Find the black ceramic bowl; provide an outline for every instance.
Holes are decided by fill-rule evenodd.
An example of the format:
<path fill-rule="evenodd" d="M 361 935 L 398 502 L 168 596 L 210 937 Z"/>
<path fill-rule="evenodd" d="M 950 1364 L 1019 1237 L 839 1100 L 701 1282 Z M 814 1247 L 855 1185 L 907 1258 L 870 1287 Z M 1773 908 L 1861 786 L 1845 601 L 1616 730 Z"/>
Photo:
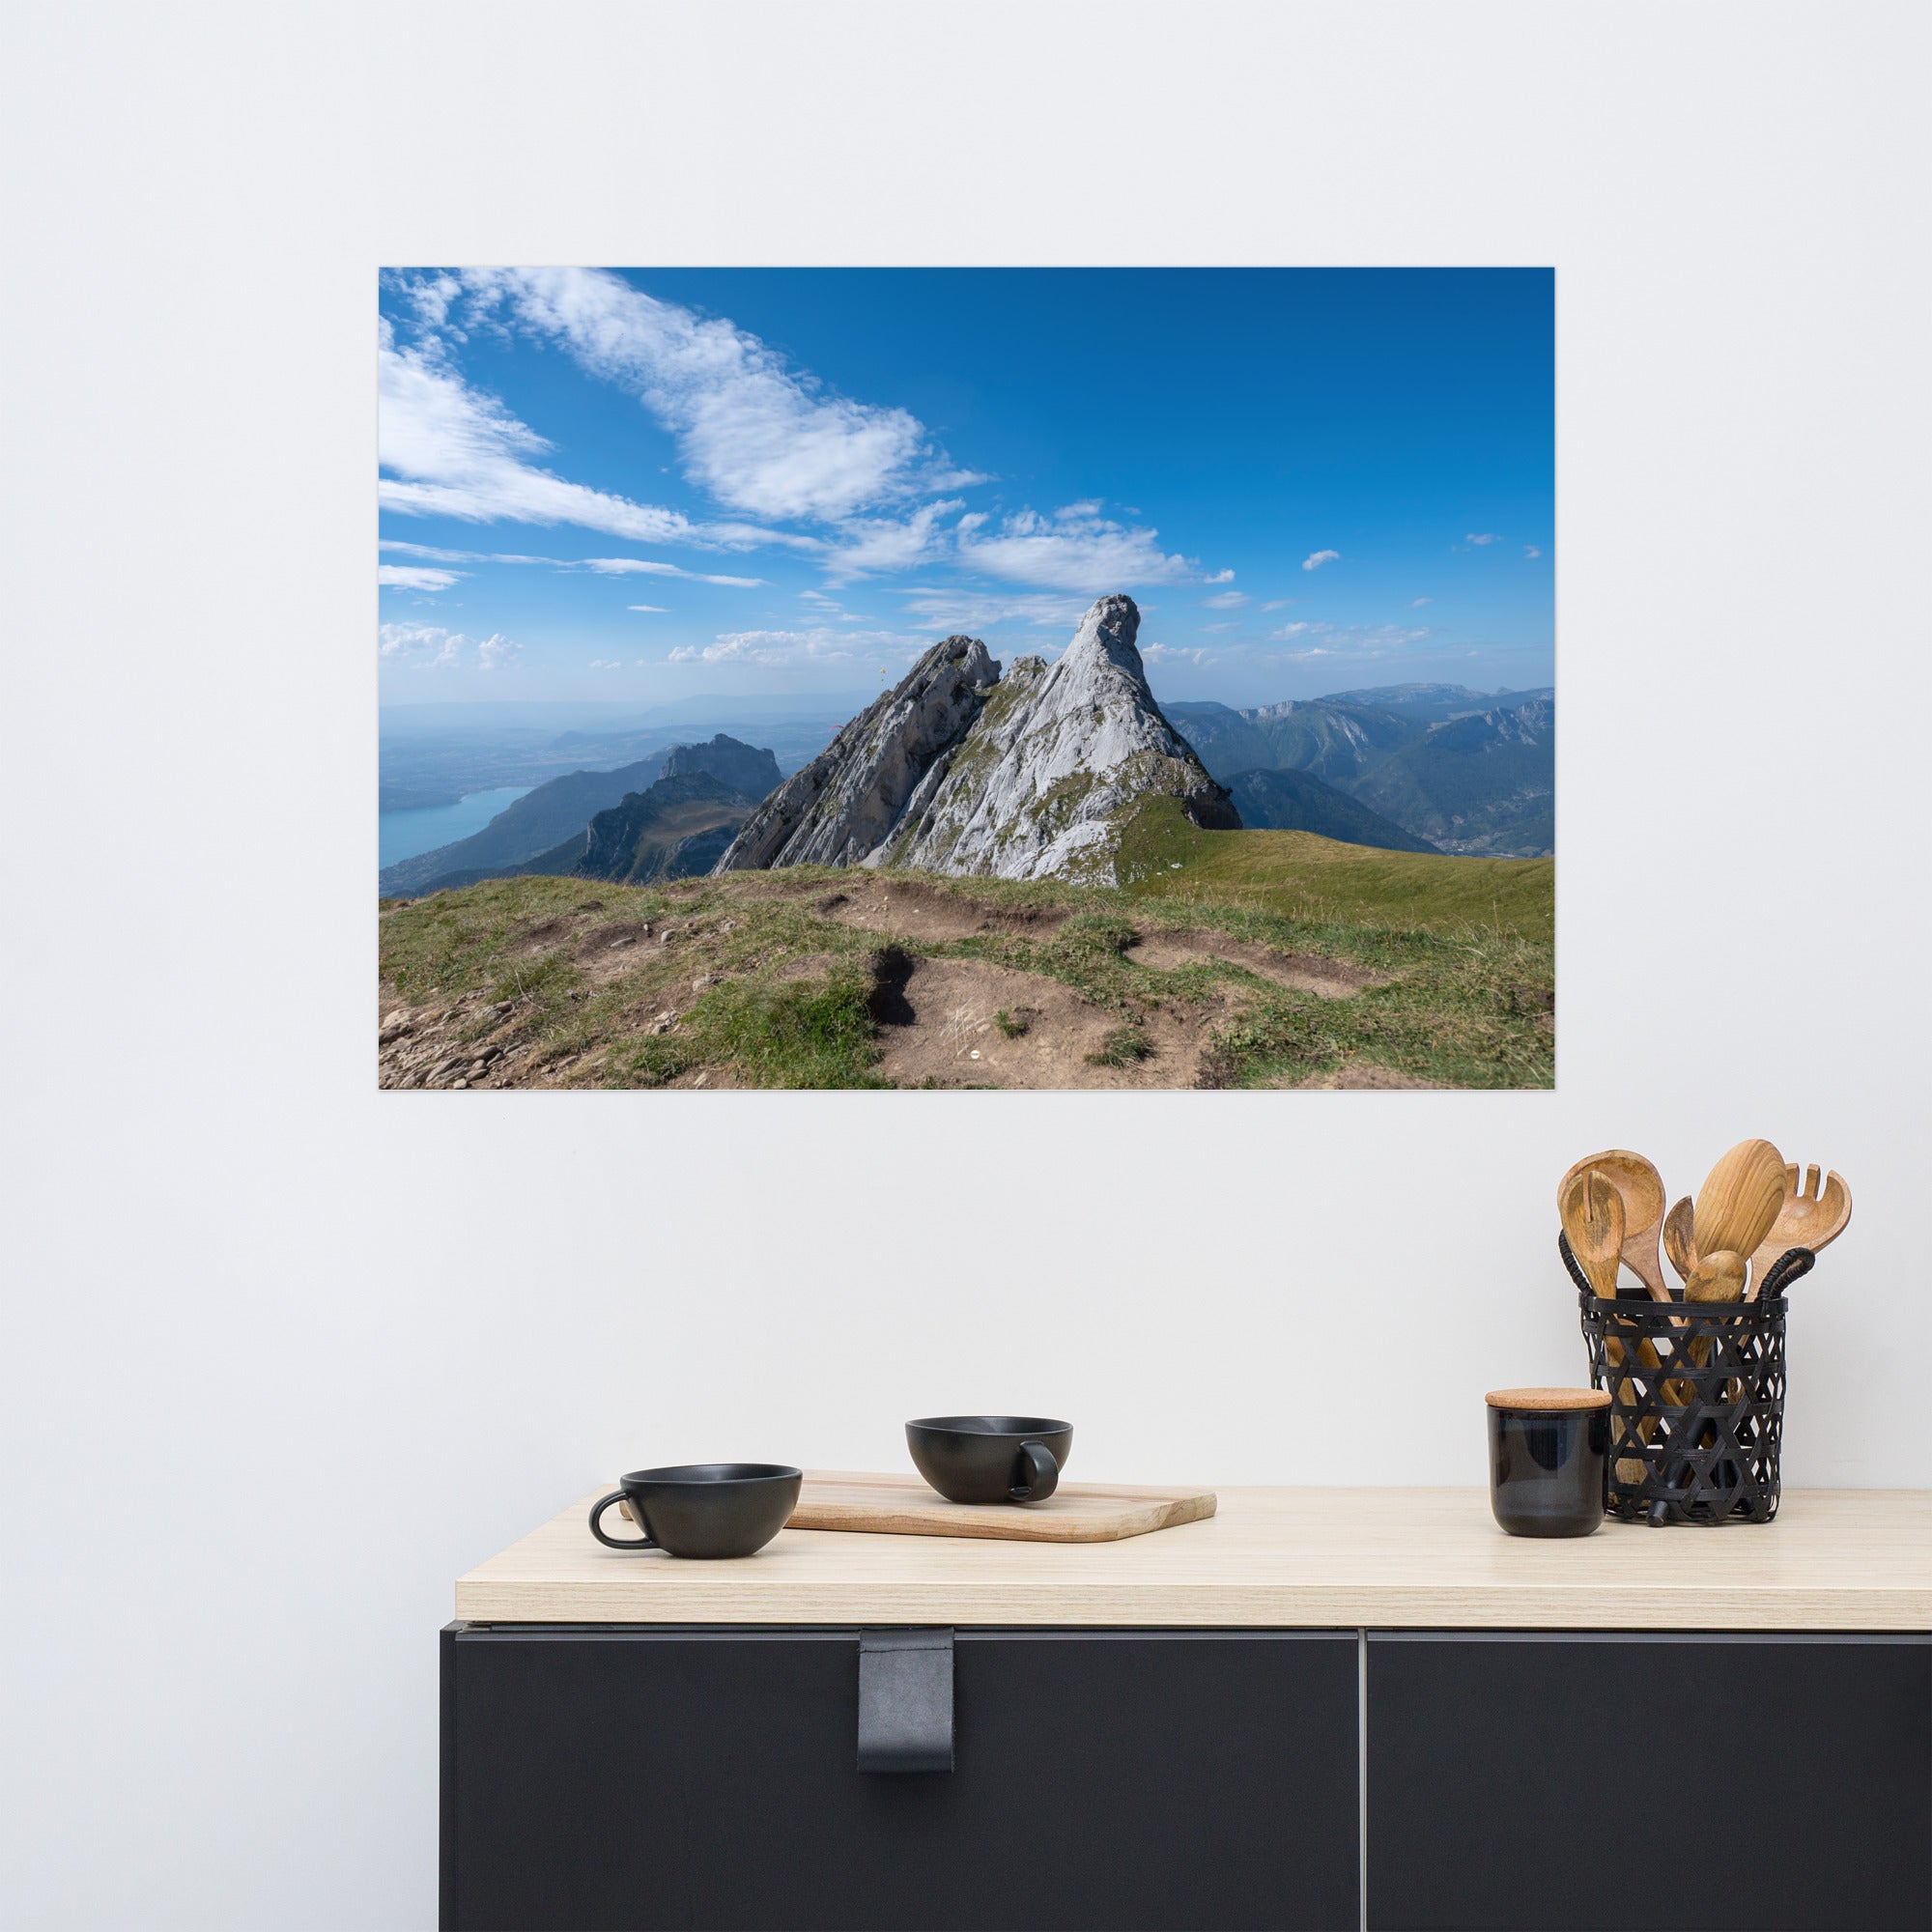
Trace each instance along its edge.
<path fill-rule="evenodd" d="M 591 1511 L 588 1524 L 599 1541 L 615 1549 L 660 1548 L 671 1556 L 706 1559 L 744 1557 L 755 1552 L 777 1536 L 797 1504 L 803 1471 L 791 1466 L 748 1462 L 669 1466 L 632 1472 L 620 1478 L 620 1488 L 600 1499 Z M 604 1511 L 622 1500 L 642 1534 L 641 1539 L 617 1539 L 607 1534 L 600 1523 Z"/>
<path fill-rule="evenodd" d="M 925 1417 L 904 1425 L 911 1457 L 919 1472 L 933 1489 L 951 1501 L 976 1504 L 1042 1501 L 1058 1487 L 1060 1473 L 1070 1454 L 1072 1424 L 1049 1418 L 1004 1416 Z"/>

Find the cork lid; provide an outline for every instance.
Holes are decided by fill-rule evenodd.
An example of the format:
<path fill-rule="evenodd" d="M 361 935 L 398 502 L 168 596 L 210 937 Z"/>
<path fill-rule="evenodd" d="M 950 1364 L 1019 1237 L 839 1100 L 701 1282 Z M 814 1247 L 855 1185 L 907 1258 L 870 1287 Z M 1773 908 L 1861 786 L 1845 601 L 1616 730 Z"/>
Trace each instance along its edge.
<path fill-rule="evenodd" d="M 1611 1399 L 1608 1390 L 1564 1387 L 1522 1387 L 1490 1391 L 1484 1400 L 1491 1408 L 1543 1412 L 1572 1411 L 1607 1407 Z"/>

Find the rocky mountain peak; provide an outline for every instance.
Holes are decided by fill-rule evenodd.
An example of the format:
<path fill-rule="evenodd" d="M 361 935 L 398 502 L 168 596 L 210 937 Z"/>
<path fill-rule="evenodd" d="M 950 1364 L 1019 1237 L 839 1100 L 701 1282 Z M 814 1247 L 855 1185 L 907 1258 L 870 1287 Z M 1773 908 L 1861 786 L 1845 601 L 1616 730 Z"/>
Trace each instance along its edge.
<path fill-rule="evenodd" d="M 956 634 L 926 650 L 906 678 L 840 730 L 827 750 L 768 795 L 717 865 L 718 872 L 807 864 L 844 866 L 862 862 L 895 827 L 910 797 L 935 762 L 953 747 L 976 721 L 1001 671 L 981 641 Z"/>
<path fill-rule="evenodd" d="M 1165 719 L 1149 687 L 1136 641 L 1140 613 L 1130 597 L 1109 594 L 1090 608 L 1066 652 L 1052 667 L 1036 657 L 1019 659 L 1004 678 L 980 640 L 952 637 L 926 653 L 904 681 L 846 726 L 819 758 L 780 786 L 753 814 L 719 864 L 718 871 L 810 863 L 892 865 L 952 874 L 1110 878 L 1122 822 L 1145 798 L 1174 796 L 1196 824 L 1236 830 L 1241 822 L 1228 795 Z"/>
<path fill-rule="evenodd" d="M 1241 821 L 1228 794 L 1166 720 L 1149 687 L 1136 641 L 1140 615 L 1130 597 L 1103 596 L 1090 608 L 1066 652 L 1050 668 L 1032 659 L 997 689 L 957 751 L 908 806 L 902 829 L 882 856 L 886 863 L 926 870 L 1023 878 L 1056 876 L 1112 879 L 1122 818 L 1146 797 L 1176 796 L 1192 821 L 1209 829 L 1238 829 Z"/>
<path fill-rule="evenodd" d="M 700 772 L 707 773 L 751 800 L 761 799 L 780 783 L 781 776 L 775 754 L 771 750 L 755 748 L 720 731 L 709 742 L 675 746 L 666 754 L 658 775 L 662 780 L 683 777 Z"/>

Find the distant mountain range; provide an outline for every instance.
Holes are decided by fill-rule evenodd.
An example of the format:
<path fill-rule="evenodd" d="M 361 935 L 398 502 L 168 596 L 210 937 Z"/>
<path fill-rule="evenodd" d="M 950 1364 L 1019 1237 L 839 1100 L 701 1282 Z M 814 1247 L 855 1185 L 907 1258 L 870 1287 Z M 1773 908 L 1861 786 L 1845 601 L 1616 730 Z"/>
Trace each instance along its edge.
<path fill-rule="evenodd" d="M 1253 769 L 1226 781 L 1244 828 L 1304 831 L 1346 843 L 1398 851 L 1435 853 L 1440 848 L 1303 770 Z"/>
<path fill-rule="evenodd" d="M 699 777 L 737 807 L 732 832 L 756 803 L 781 781 L 776 755 L 721 733 L 706 744 L 673 746 L 668 753 L 607 771 L 578 771 L 549 781 L 514 802 L 474 836 L 394 864 L 378 874 L 383 896 L 415 896 L 490 878 L 528 873 L 558 874 L 576 871 L 588 856 L 602 817 L 632 809 L 640 796 L 656 802 L 632 811 L 628 847 L 635 852 L 658 810 L 673 812 L 665 830 L 671 845 L 723 822 L 715 810 L 701 826 L 687 809 L 706 795 L 689 783 Z M 611 864 L 621 835 L 616 825 L 606 826 L 598 852 Z M 631 878 L 646 859 L 634 855 L 627 870 L 597 875 Z M 713 863 L 729 841 L 728 835 L 710 856 Z M 698 870 L 695 849 L 684 871 Z M 667 792 L 662 787 L 679 782 L 686 790 Z"/>
<path fill-rule="evenodd" d="M 698 737 L 721 731 L 772 748 L 783 774 L 810 761 L 866 698 L 864 694 L 760 698 L 717 697 L 661 706 L 642 716 L 609 707 L 520 703 L 391 706 L 381 713 L 379 744 L 380 808 L 383 812 L 447 805 L 476 790 L 541 784 L 559 776 L 638 764 Z"/>
<path fill-rule="evenodd" d="M 1553 852 L 1554 692 L 1550 689 L 1482 694 L 1460 686 L 1412 684 L 1363 690 L 1249 709 L 1183 701 L 1164 708 L 1213 776 L 1232 787 L 1241 776 L 1258 771 L 1304 772 L 1439 851 L 1466 855 L 1534 857 Z M 1321 830 L 1310 822 L 1283 829 Z M 1242 803 L 1244 823 L 1258 823 Z M 1285 801 L 1267 810 L 1294 810 Z"/>
<path fill-rule="evenodd" d="M 1210 702 L 1142 703 L 1151 720 L 1170 724 L 1209 779 L 1225 786 L 1244 827 L 1306 831 L 1344 842 L 1399 851 L 1502 857 L 1545 857 L 1553 851 L 1554 692 L 1548 688 L 1485 694 L 1455 685 L 1406 683 L 1244 709 Z M 384 896 L 415 896 L 497 876 L 571 873 L 634 882 L 708 871 L 750 819 L 797 815 L 778 809 L 801 785 L 818 799 L 826 753 L 802 766 L 721 731 L 704 744 L 665 743 L 603 771 L 576 768 L 546 780 L 468 838 L 397 863 L 379 874 Z M 634 749 L 655 734 L 619 725 L 611 731 L 573 729 L 544 737 L 542 757 L 574 754 L 588 764 Z M 894 862 L 946 867 L 909 850 Z M 929 802 L 921 800 L 921 824 L 937 824 Z M 837 735 L 839 748 L 863 717 Z"/>
<path fill-rule="evenodd" d="M 710 872 L 759 802 L 702 770 L 665 777 L 592 819 L 581 843 L 582 856 L 572 869 L 577 875 L 634 885 Z"/>

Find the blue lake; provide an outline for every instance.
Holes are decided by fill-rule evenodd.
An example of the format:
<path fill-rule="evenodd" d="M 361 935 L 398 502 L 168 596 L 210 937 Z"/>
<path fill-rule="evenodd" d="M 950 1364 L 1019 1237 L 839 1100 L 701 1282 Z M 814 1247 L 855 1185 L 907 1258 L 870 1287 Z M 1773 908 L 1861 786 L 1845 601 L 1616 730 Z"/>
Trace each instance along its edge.
<path fill-rule="evenodd" d="M 379 867 L 386 866 L 471 836 L 513 802 L 526 795 L 532 787 L 504 787 L 473 792 L 452 805 L 391 811 L 379 814 Z"/>

